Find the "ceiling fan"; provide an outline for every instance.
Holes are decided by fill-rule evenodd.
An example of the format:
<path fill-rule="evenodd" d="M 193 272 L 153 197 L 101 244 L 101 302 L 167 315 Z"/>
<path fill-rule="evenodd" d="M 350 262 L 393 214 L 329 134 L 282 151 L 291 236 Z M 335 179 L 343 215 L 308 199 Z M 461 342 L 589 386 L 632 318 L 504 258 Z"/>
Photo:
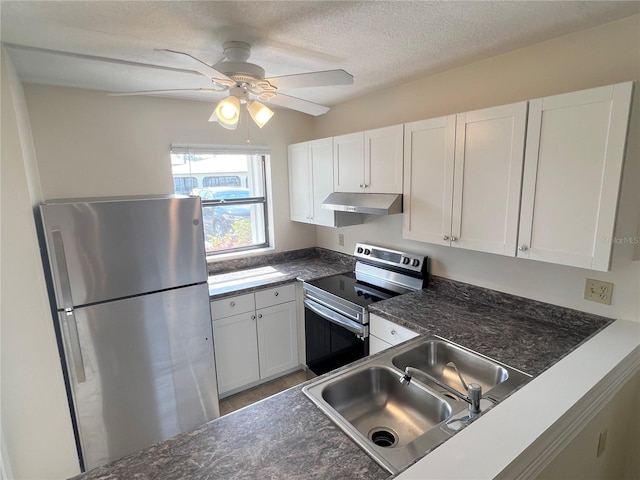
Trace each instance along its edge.
<path fill-rule="evenodd" d="M 326 113 L 329 107 L 281 93 L 281 90 L 309 87 L 344 85 L 353 84 L 353 76 L 342 69 L 305 73 L 265 78 L 265 72 L 263 68 L 247 61 L 251 54 L 251 47 L 247 42 L 231 41 L 223 45 L 224 59 L 211 66 L 189 54 L 167 49 L 159 50 L 170 56 L 183 67 L 196 71 L 211 79 L 213 88 L 195 88 L 141 91 L 108 94 L 114 96 L 149 95 L 182 91 L 218 92 L 229 91 L 229 96 L 219 102 L 209 120 L 218 122 L 225 128 L 236 129 L 240 113 L 240 105 L 245 105 L 255 123 L 261 128 L 273 116 L 273 112 L 259 101 L 316 116 Z"/>

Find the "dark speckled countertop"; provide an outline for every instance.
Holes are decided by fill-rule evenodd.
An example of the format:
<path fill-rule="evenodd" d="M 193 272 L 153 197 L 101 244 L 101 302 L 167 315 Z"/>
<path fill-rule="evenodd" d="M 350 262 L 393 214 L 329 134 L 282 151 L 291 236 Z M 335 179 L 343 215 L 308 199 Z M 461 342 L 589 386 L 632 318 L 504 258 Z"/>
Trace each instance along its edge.
<path fill-rule="evenodd" d="M 75 477 L 79 479 L 189 479 L 385 479 L 390 475 L 344 434 L 303 394 L 299 385 L 274 396 L 112 463 Z M 536 376 L 558 361 L 613 320 L 435 277 L 426 289 L 373 304 L 370 308 L 371 312 L 421 333 L 438 335 Z M 246 259 L 238 263 L 226 263 L 212 269 L 211 292 L 215 297 L 241 293 L 292 281 L 298 278 L 311 279 L 352 270 L 354 264 L 351 257 L 320 249 L 309 249 L 271 259 L 270 266 Z M 248 283 L 239 281 L 232 290 L 219 287 L 226 282 L 239 280 L 238 271 L 255 271 L 267 267 L 271 268 L 252 275 Z"/>
<path fill-rule="evenodd" d="M 347 272 L 353 271 L 355 263 L 354 257 L 319 248 L 312 248 L 291 252 L 286 252 L 270 256 L 265 260 L 262 256 L 255 260 L 247 259 L 236 260 L 209 267 L 209 289 L 210 297 L 215 298 L 246 293 L 259 289 L 276 286 L 294 281 L 298 279 L 309 280 Z"/>

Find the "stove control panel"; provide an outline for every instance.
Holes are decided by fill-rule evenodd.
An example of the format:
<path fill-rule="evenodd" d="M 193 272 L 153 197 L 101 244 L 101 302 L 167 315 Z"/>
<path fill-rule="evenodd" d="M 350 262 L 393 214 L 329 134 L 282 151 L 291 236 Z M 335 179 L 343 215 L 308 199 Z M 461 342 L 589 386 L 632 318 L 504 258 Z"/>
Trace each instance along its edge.
<path fill-rule="evenodd" d="M 402 252 L 382 247 L 373 246 L 368 244 L 361 243 L 357 243 L 354 254 L 358 259 L 365 259 L 372 263 L 378 263 L 382 265 L 390 265 L 414 272 L 421 273 L 426 272 L 427 257 L 422 255 Z"/>

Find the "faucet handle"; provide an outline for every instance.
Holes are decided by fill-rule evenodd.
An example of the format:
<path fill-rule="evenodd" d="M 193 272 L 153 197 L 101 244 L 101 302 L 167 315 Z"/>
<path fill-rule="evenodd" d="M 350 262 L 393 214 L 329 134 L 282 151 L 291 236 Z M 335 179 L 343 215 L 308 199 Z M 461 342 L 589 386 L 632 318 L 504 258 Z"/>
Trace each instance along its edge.
<path fill-rule="evenodd" d="M 469 409 L 470 413 L 475 414 L 480 413 L 480 401 L 482 397 L 482 388 L 480 384 L 474 383 L 469 383 L 467 391 L 467 396 L 469 400 Z"/>

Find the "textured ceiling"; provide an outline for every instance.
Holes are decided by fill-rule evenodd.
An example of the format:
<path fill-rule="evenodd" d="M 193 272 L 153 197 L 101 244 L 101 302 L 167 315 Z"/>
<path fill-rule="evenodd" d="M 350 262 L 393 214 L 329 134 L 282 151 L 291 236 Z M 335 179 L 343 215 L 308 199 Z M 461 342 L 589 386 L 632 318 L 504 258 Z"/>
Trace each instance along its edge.
<path fill-rule="evenodd" d="M 245 41 L 253 45 L 250 61 L 263 67 L 268 77 L 320 70 L 343 68 L 354 76 L 354 85 L 288 90 L 288 94 L 330 106 L 369 92 L 392 86 L 555 37 L 611 21 L 640 12 L 640 2 L 596 1 L 292 1 L 9 1 L 1 0 L 1 34 L 20 77 L 27 82 L 113 91 L 183 88 L 208 88 L 211 84 L 207 78 L 191 71 L 155 49 L 170 49 L 188 53 L 211 65 L 222 59 L 222 43 L 231 40 Z M 172 96 L 210 101 L 222 97 L 210 94 L 181 93 Z"/>

